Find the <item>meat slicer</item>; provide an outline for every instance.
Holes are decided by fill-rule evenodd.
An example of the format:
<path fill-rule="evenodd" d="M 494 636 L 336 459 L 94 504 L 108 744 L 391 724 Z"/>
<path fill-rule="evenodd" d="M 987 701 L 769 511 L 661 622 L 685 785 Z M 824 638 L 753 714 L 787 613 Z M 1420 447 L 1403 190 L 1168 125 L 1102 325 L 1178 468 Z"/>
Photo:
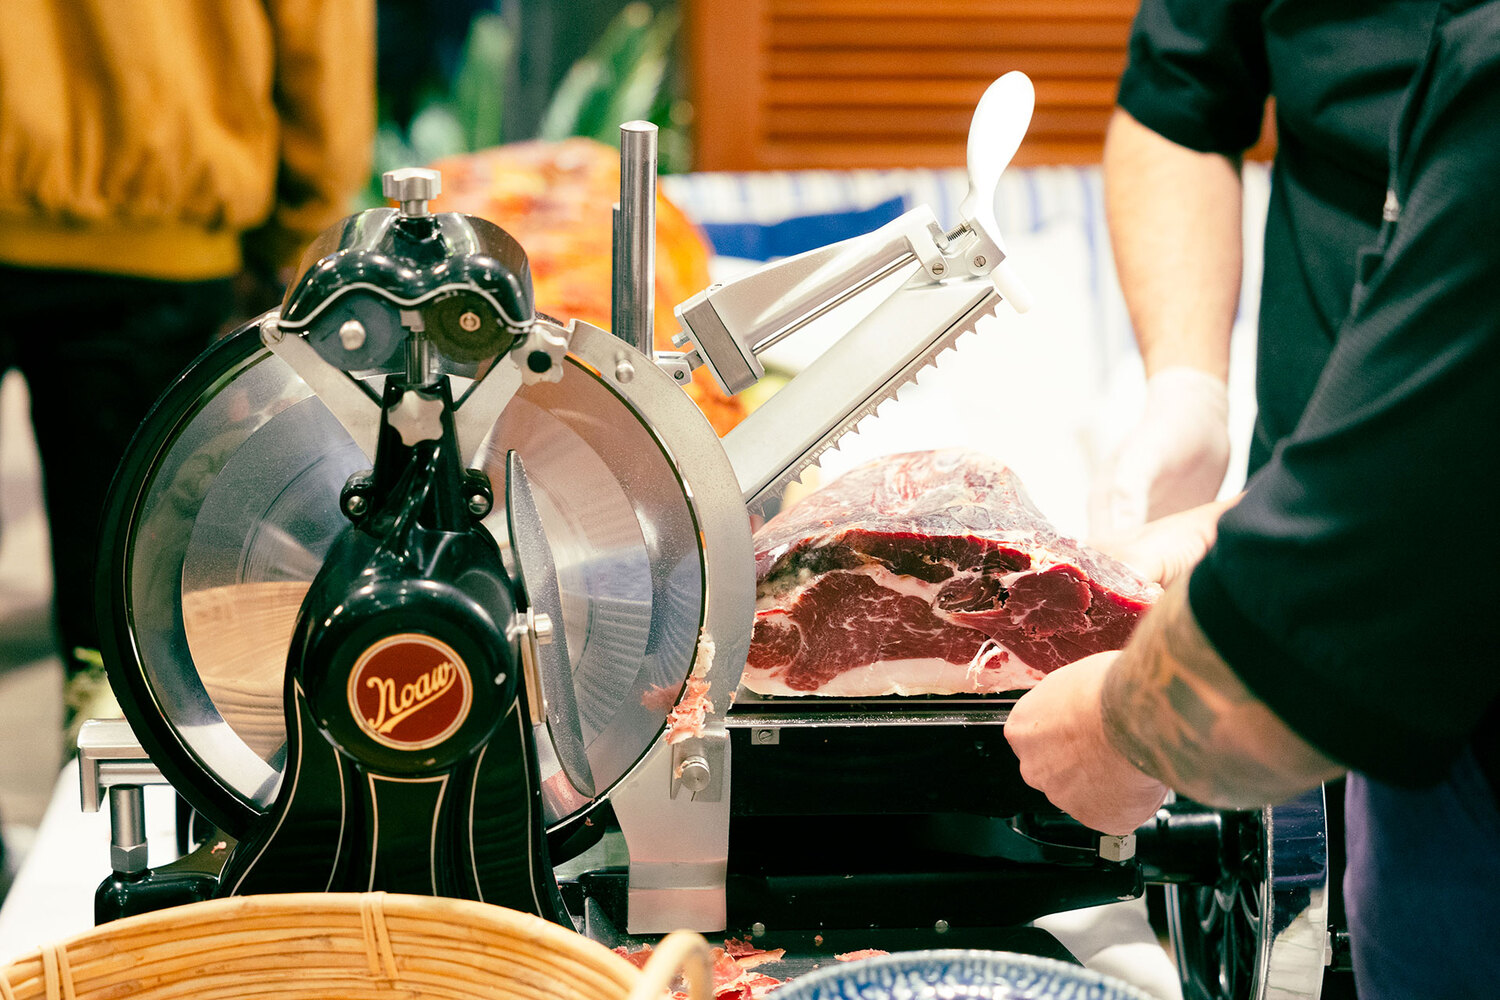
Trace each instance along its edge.
<path fill-rule="evenodd" d="M 1002 734 L 1007 697 L 841 700 L 760 698 L 738 690 L 756 606 L 751 521 L 820 455 L 1004 301 L 1027 306 L 996 226 L 992 192 L 1031 120 L 1031 83 L 1009 73 L 980 100 L 969 142 L 970 193 L 952 230 L 921 206 L 871 234 L 774 263 L 682 303 L 676 353 L 652 349 L 654 130 L 635 122 L 622 129 L 622 191 L 616 219 L 614 332 L 536 312 L 524 248 L 492 222 L 428 209 L 440 178 L 420 169 L 385 175 L 389 207 L 346 218 L 310 249 L 281 306 L 212 347 L 179 378 L 143 424 L 108 497 L 97 597 L 106 662 L 127 723 L 89 722 L 80 739 L 85 809 L 111 798 L 113 871 L 95 899 L 99 920 L 214 895 L 268 891 L 381 889 L 481 899 L 536 913 L 615 945 L 683 927 L 765 937 L 795 950 L 967 946 L 1061 949 L 1025 932 L 1034 917 L 1168 887 L 1180 960 L 1202 996 L 1314 996 L 1329 949 L 1326 834 L 1320 795 L 1260 814 L 1227 814 L 1176 802 L 1133 837 L 1104 837 L 1076 825 L 1023 783 Z M 761 378 L 760 353 L 783 338 L 834 323 L 844 334 L 721 441 L 681 388 L 699 366 L 732 394 Z M 170 865 L 146 867 L 140 786 L 170 782 L 199 821 Z M 623 865 L 589 863 L 604 837 L 624 845 Z"/>

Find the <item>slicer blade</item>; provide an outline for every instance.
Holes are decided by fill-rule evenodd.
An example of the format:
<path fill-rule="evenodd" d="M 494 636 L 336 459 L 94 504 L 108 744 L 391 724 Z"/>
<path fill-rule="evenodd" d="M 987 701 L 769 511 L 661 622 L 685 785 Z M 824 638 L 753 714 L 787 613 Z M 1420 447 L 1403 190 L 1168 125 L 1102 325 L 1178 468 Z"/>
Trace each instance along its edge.
<path fill-rule="evenodd" d="M 896 291 L 847 334 L 830 345 L 819 357 L 724 437 L 723 444 L 740 483 L 747 507 L 760 513 L 825 452 L 906 385 L 965 333 L 974 331 L 982 318 L 995 314 L 1002 299 L 988 279 L 969 278 L 933 284 L 909 284 Z"/>
<path fill-rule="evenodd" d="M 538 641 L 534 651 L 546 709 L 548 732 L 562 770 L 577 791 L 589 799 L 595 795 L 595 783 L 583 739 L 566 636 L 560 590 L 550 546 L 521 458 L 513 449 L 507 453 L 506 486 L 508 524 L 527 599 L 533 614 L 546 615 L 553 624 L 547 642 Z"/>

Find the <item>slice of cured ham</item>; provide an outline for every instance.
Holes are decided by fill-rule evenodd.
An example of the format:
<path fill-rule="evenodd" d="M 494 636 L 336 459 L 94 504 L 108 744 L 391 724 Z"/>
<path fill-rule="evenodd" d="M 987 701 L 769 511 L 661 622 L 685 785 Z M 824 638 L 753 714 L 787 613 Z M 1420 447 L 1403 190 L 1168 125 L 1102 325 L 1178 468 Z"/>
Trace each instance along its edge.
<path fill-rule="evenodd" d="M 743 686 L 760 694 L 850 697 L 999 692 L 1029 688 L 1050 670 L 1094 652 L 1120 648 L 1161 590 L 1122 563 L 1060 534 L 1033 505 L 1015 473 L 989 456 L 961 449 L 893 455 L 853 470 L 772 519 L 755 536 L 758 588 L 756 621 Z"/>

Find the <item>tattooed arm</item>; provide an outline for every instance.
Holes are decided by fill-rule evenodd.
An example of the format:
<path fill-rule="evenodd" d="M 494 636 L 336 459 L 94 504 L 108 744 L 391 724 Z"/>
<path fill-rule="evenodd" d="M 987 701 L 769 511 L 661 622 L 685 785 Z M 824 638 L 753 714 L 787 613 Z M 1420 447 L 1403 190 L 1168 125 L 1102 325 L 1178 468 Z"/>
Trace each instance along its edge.
<path fill-rule="evenodd" d="M 1102 720 L 1108 739 L 1134 766 L 1198 802 L 1226 808 L 1251 807 L 1281 801 L 1342 773 L 1344 769 L 1304 741 L 1248 690 L 1208 642 L 1191 613 L 1185 583 L 1169 589 L 1108 673 L 1102 692 Z"/>
<path fill-rule="evenodd" d="M 1138 629 L 1124 652 L 1096 654 L 1054 671 L 1017 702 L 1006 725 L 1006 735 L 1019 759 L 1022 778 L 1083 824 L 1106 833 L 1127 834 L 1153 815 L 1170 787 L 1198 801 L 1218 807 L 1252 807 L 1280 801 L 1341 773 L 1343 769 L 1302 740 L 1248 692 L 1208 643 L 1191 615 L 1184 581 L 1172 586 Z"/>

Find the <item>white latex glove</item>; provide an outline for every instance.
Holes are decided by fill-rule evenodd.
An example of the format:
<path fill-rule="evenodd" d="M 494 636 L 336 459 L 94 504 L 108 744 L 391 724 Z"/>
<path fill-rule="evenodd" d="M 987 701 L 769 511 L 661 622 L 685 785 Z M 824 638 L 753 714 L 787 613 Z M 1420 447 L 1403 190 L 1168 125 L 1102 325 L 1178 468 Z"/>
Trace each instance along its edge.
<path fill-rule="evenodd" d="M 1090 498 L 1091 538 L 1103 541 L 1117 539 L 1151 520 L 1214 500 L 1227 472 L 1229 453 L 1227 385 L 1220 379 L 1196 368 L 1179 366 L 1163 369 L 1148 379 L 1143 415 L 1095 479 Z"/>
<path fill-rule="evenodd" d="M 1166 587 L 1188 574 L 1205 555 L 1216 539 L 1218 521 L 1221 515 L 1240 498 L 1234 497 L 1227 500 L 1204 504 L 1150 522 L 1132 532 L 1126 532 L 1100 544 L 1102 550 L 1130 565 L 1146 578 Z"/>

